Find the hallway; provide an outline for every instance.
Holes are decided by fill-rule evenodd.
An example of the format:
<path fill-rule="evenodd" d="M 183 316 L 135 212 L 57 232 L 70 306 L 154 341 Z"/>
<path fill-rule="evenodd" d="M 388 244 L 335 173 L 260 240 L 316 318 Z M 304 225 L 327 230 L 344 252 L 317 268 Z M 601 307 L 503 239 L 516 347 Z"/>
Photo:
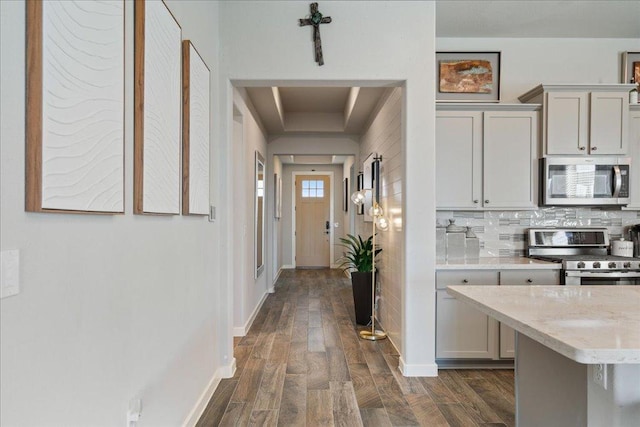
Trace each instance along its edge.
<path fill-rule="evenodd" d="M 441 370 L 439 378 L 404 378 L 397 369 L 399 356 L 389 341 L 370 342 L 359 339 L 354 326 L 353 302 L 349 280 L 338 270 L 283 270 L 273 294 L 269 295 L 246 336 L 235 341 L 237 369 L 234 377 L 222 380 L 198 423 L 198 427 L 211 426 L 251 425 L 260 426 L 360 426 L 515 426 L 513 372 L 509 370 Z"/>

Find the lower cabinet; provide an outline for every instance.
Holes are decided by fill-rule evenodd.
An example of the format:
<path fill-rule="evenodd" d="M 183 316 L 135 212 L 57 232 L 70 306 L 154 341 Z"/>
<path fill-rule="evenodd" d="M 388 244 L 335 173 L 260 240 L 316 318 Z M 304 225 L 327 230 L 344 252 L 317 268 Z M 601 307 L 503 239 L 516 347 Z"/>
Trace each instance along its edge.
<path fill-rule="evenodd" d="M 514 330 L 453 297 L 447 293 L 446 287 L 453 285 L 560 285 L 560 276 L 558 270 L 468 270 L 464 271 L 437 271 L 436 276 L 436 311 L 437 315 L 436 326 L 436 359 L 482 359 L 489 360 L 513 358 L 515 353 L 515 334 Z"/>

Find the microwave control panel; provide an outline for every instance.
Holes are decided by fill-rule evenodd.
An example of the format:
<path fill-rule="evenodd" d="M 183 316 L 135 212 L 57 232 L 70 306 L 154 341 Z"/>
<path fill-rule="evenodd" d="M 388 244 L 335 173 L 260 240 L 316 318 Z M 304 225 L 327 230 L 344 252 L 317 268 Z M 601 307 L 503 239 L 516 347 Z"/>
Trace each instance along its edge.
<path fill-rule="evenodd" d="M 623 198 L 629 198 L 629 165 L 620 165 L 619 167 L 622 180 L 620 191 L 618 197 Z"/>

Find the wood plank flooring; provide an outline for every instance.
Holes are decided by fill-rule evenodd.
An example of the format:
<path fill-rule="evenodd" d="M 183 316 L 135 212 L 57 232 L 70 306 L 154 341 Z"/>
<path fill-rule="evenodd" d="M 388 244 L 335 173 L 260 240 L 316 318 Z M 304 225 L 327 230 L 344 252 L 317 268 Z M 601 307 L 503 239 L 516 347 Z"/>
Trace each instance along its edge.
<path fill-rule="evenodd" d="M 277 283 L 274 294 L 269 295 L 246 336 L 234 340 L 237 370 L 233 378 L 222 380 L 198 423 L 197 427 L 222 426 L 451 426 L 515 426 L 514 378 L 512 370 L 441 370 L 438 378 L 405 378 L 397 369 L 399 356 L 389 341 L 369 342 L 358 338 L 354 315 L 350 281 L 338 270 L 284 270 Z"/>

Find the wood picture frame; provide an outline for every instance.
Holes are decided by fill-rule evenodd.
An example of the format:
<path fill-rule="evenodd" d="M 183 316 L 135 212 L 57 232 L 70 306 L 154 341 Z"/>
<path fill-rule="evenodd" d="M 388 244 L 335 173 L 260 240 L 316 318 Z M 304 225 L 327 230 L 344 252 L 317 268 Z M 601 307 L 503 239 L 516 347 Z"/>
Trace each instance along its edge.
<path fill-rule="evenodd" d="M 279 220 L 282 216 L 282 179 L 276 172 L 274 175 L 274 218 Z"/>
<path fill-rule="evenodd" d="M 182 86 L 181 82 L 182 46 L 181 28 L 163 1 L 155 1 L 135 0 L 134 75 L 135 84 L 134 91 L 134 214 L 161 214 L 175 215 L 180 214 L 181 176 L 180 172 Z"/>
<path fill-rule="evenodd" d="M 77 4 L 72 2 L 34 0 L 26 2 L 27 33 L 26 38 L 26 137 L 25 210 L 31 212 L 114 214 L 124 214 L 124 57 L 125 5 L 123 0 Z"/>
<path fill-rule="evenodd" d="M 638 84 L 640 83 L 637 79 L 637 77 L 634 73 L 634 65 L 636 72 L 640 73 L 640 56 L 640 52 L 623 52 L 622 56 L 621 77 L 621 83 L 630 83 L 631 78 L 635 79 L 635 83 Z"/>
<path fill-rule="evenodd" d="M 357 191 L 360 191 L 364 189 L 364 174 L 360 171 L 357 176 L 356 183 L 357 181 Z M 357 205 L 356 214 L 359 215 L 363 215 L 364 213 L 364 204 L 359 204 L 361 205 Z"/>
<path fill-rule="evenodd" d="M 210 154 L 210 70 L 189 39 L 183 40 L 182 45 L 182 159 L 182 215 L 209 215 Z"/>
<path fill-rule="evenodd" d="M 349 203 L 350 201 L 349 183 L 349 179 L 350 178 L 346 177 L 343 180 L 343 210 L 344 212 L 348 212 Z"/>
<path fill-rule="evenodd" d="M 500 79 L 501 69 L 501 52 L 497 51 L 473 52 L 465 52 L 446 51 L 436 53 L 436 102 L 499 102 L 501 87 Z"/>
<path fill-rule="evenodd" d="M 373 205 L 373 197 L 375 181 L 374 180 L 374 164 L 377 157 L 377 153 L 373 152 L 363 161 L 363 190 L 365 194 L 365 200 L 362 206 L 363 206 L 364 222 L 373 222 L 373 217 L 368 213 Z"/>

